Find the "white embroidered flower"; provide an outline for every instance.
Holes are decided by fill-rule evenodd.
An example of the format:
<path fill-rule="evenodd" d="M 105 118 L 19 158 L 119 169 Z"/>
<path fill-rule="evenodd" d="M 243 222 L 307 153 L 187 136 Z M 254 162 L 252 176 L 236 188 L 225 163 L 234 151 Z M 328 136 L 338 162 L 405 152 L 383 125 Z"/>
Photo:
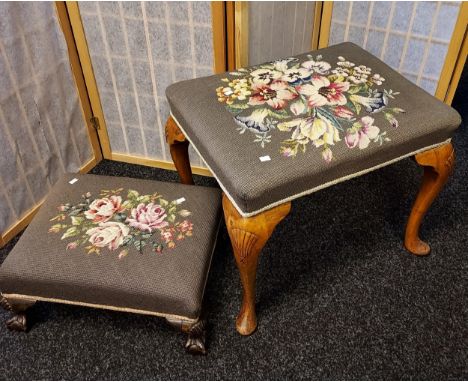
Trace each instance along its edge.
<path fill-rule="evenodd" d="M 347 79 L 355 84 L 359 84 L 367 82 L 368 78 L 368 75 L 366 74 L 354 71 L 352 75 L 347 77 Z"/>
<path fill-rule="evenodd" d="M 298 59 L 296 58 L 286 58 L 288 59 L 277 60 L 271 63 L 274 65 L 275 70 L 283 72 L 287 70 L 288 69 L 288 65 L 289 63 L 294 61 L 298 61 Z"/>
<path fill-rule="evenodd" d="M 369 75 L 371 74 L 371 68 L 367 67 L 364 65 L 360 65 L 354 68 L 354 70 L 355 74 L 356 72 L 359 73 Z"/>
<path fill-rule="evenodd" d="M 332 73 L 336 75 L 344 77 L 348 77 L 350 73 L 349 69 L 341 67 L 337 67 L 336 69 L 332 70 Z"/>
<path fill-rule="evenodd" d="M 347 68 L 351 68 L 355 66 L 355 64 L 346 60 L 344 57 L 340 56 L 338 58 L 339 62 L 336 64 L 339 66 Z"/>
<path fill-rule="evenodd" d="M 324 61 L 318 61 L 310 60 L 302 63 L 302 67 L 305 68 L 310 71 L 319 74 L 327 74 L 331 67 L 332 66 L 328 63 Z"/>
<path fill-rule="evenodd" d="M 252 82 L 255 83 L 268 84 L 275 80 L 279 79 L 282 75 L 280 71 L 268 69 L 258 69 L 251 72 L 251 74 Z"/>
<path fill-rule="evenodd" d="M 312 73 L 313 72 L 309 70 L 304 68 L 298 68 L 296 69 L 289 69 L 285 70 L 283 75 L 281 78 L 282 81 L 286 81 L 286 82 L 294 84 L 306 79 L 310 77 Z"/>
<path fill-rule="evenodd" d="M 386 79 L 382 77 L 382 76 L 378 74 L 374 74 L 371 79 L 373 83 L 375 83 L 377 85 L 382 85 L 382 84 L 385 80 Z"/>
<path fill-rule="evenodd" d="M 349 88 L 349 82 L 331 82 L 327 77 L 321 76 L 314 76 L 310 83 L 296 87 L 299 93 L 308 97 L 308 107 L 320 107 L 326 105 L 346 105 L 347 100 L 344 94 Z"/>

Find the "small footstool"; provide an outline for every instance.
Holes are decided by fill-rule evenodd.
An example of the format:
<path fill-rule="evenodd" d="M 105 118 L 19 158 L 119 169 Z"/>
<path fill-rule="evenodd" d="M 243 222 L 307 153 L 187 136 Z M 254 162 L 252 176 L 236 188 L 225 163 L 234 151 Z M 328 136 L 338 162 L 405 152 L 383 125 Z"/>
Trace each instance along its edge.
<path fill-rule="evenodd" d="M 393 163 L 411 155 L 424 169 L 423 183 L 408 221 L 404 246 L 415 255 L 428 255 L 430 248 L 418 235 L 423 216 L 447 180 L 453 168 L 454 154 L 450 139 L 462 120 L 457 112 L 415 85 L 374 56 L 353 43 L 344 43 L 320 50 L 208 77 L 179 82 L 168 87 L 166 93 L 171 109 L 171 116 L 166 125 L 166 134 L 174 162 L 184 183 L 192 183 L 187 153 L 188 141 L 198 151 L 224 191 L 223 202 L 224 213 L 244 291 L 242 305 L 237 321 L 237 330 L 244 335 L 252 334 L 256 327 L 255 300 L 255 278 L 259 254 L 276 226 L 289 212 L 292 200 Z M 350 195 L 350 206 L 354 197 L 365 197 L 361 195 Z"/>
<path fill-rule="evenodd" d="M 205 322 L 201 315 L 202 301 L 221 216 L 221 192 L 217 189 L 119 177 L 68 174 L 56 183 L 40 210 L 0 268 L 1 305 L 15 314 L 7 323 L 9 329 L 25 331 L 27 327 L 25 310 L 37 301 L 55 302 L 165 317 L 169 323 L 188 333 L 187 350 L 194 353 L 205 353 Z"/>

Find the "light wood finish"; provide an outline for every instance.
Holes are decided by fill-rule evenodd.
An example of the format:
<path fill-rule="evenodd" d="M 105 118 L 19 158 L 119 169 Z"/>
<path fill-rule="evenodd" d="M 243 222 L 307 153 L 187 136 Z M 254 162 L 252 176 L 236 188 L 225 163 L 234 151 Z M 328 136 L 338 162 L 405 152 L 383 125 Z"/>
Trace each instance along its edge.
<path fill-rule="evenodd" d="M 102 106 L 92 65 L 84 30 L 78 5 L 78 2 L 71 1 L 67 1 L 66 6 L 80 62 L 92 110 L 93 115 L 99 119 L 99 128 L 97 131 L 101 145 L 103 156 L 107 159 L 111 159 L 111 148 Z"/>
<path fill-rule="evenodd" d="M 167 143 L 169 144 L 171 156 L 174 162 L 176 168 L 179 174 L 182 184 L 194 184 L 190 163 L 188 150 L 189 142 L 172 117 L 169 117 L 165 126 L 166 138 Z"/>
<path fill-rule="evenodd" d="M 10 241 L 14 237 L 29 225 L 35 215 L 44 201 L 42 201 L 36 205 L 29 210 L 12 226 L 6 231 L 2 234 L 1 238 L 4 245 Z"/>
<path fill-rule="evenodd" d="M 318 48 L 324 48 L 328 46 L 332 18 L 333 6 L 333 1 L 324 1 L 322 5 L 322 14 L 320 24 L 319 35 Z"/>
<path fill-rule="evenodd" d="M 468 19 L 468 2 L 462 2 L 457 20 L 447 52 L 444 64 L 435 94 L 435 97 L 450 104 L 451 100 L 446 99 L 449 86 L 453 89 L 457 86 L 459 78 L 452 77 L 456 68 L 460 53 L 464 53 L 462 48 L 464 39 L 467 31 Z M 464 63 L 467 53 L 465 49 L 465 56 L 460 58 Z"/>
<path fill-rule="evenodd" d="M 254 216 L 247 218 L 242 217 L 224 193 L 223 195 L 223 207 L 226 224 L 240 276 L 243 289 L 243 297 L 241 309 L 236 321 L 236 327 L 238 332 L 243 335 L 249 335 L 253 333 L 257 326 L 257 321 L 255 309 L 255 294 L 256 274 L 259 254 L 273 232 L 277 224 L 283 220 L 289 213 L 291 206 L 290 202 L 278 206 Z"/>
<path fill-rule="evenodd" d="M 423 219 L 427 211 L 447 181 L 453 170 L 455 158 L 454 150 L 451 143 L 449 143 L 436 148 L 415 155 L 416 162 L 423 167 L 424 173 L 422 183 L 407 223 L 404 245 L 408 250 L 415 255 L 428 255 L 430 252 L 430 246 L 419 238 L 419 230 Z"/>
<path fill-rule="evenodd" d="M 466 30 L 463 45 L 458 58 L 450 83 L 444 102 L 450 105 L 452 102 L 456 92 L 465 64 L 467 60 L 468 52 L 468 28 Z"/>
<path fill-rule="evenodd" d="M 249 46 L 249 5 L 247 1 L 236 1 L 235 4 L 235 58 L 236 68 L 239 68 L 248 66 L 249 58 L 249 54 L 248 50 Z"/>
<path fill-rule="evenodd" d="M 87 162 L 81 167 L 79 171 L 81 174 L 85 174 L 87 173 L 99 163 L 95 158 L 93 158 Z"/>
<path fill-rule="evenodd" d="M 320 28 L 322 20 L 322 15 L 323 5 L 324 1 L 317 1 L 315 2 L 314 13 L 314 21 L 312 29 L 311 47 L 312 51 L 318 49 L 319 44 Z"/>
<path fill-rule="evenodd" d="M 65 1 L 56 1 L 55 3 L 57 15 L 66 41 L 70 63 L 76 87 L 79 95 L 82 112 L 87 126 L 88 134 L 93 151 L 95 165 L 102 159 L 102 154 L 98 136 L 96 130 L 91 122 L 93 115 L 91 104 L 89 98 L 77 48 L 70 21 Z"/>
<path fill-rule="evenodd" d="M 235 35 L 235 10 L 234 1 L 226 1 L 226 28 L 227 50 L 227 70 L 231 71 L 236 68 L 236 58 Z"/>
<path fill-rule="evenodd" d="M 214 64 L 214 71 L 216 74 L 225 72 L 227 70 L 226 55 L 227 44 L 226 39 L 226 31 L 225 2 L 221 1 L 212 1 L 211 3 L 213 36 Z"/>

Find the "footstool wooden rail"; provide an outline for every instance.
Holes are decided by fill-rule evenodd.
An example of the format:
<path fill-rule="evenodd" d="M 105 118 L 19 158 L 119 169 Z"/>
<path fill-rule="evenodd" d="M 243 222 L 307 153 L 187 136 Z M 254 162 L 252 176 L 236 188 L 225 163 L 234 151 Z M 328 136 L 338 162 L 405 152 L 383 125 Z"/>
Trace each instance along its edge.
<path fill-rule="evenodd" d="M 257 325 L 255 306 L 255 280 L 259 254 L 278 223 L 288 215 L 292 200 L 411 156 L 424 168 L 423 182 L 408 220 L 404 243 L 407 250 L 416 255 L 428 255 L 430 246 L 419 238 L 419 229 L 424 215 L 446 182 L 454 167 L 454 151 L 449 139 L 462 121 L 457 112 L 413 84 L 374 56 L 352 43 L 344 43 L 324 49 L 214 76 L 179 82 L 170 86 L 165 92 L 172 111 L 166 126 L 166 136 L 174 162 L 183 183 L 192 183 L 187 151 L 188 142 L 192 144 L 218 181 L 224 192 L 223 203 L 224 214 L 243 288 L 243 301 L 236 323 L 237 330 L 244 335 L 252 334 Z"/>
<path fill-rule="evenodd" d="M 38 213 L 0 268 L 0 305 L 13 314 L 6 324 L 10 330 L 27 331 L 26 310 L 37 301 L 54 302 L 164 317 L 170 325 L 187 334 L 186 350 L 196 354 L 205 354 L 206 320 L 202 314 L 202 301 L 221 216 L 221 192 L 217 189 L 119 177 L 67 174 L 55 185 Z"/>

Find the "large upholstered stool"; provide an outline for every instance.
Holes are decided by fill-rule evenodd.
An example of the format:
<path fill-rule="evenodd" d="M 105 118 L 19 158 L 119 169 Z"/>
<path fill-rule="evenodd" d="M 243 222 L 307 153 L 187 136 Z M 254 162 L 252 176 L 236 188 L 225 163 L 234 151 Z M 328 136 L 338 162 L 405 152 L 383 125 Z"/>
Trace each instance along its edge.
<path fill-rule="evenodd" d="M 454 154 L 450 139 L 461 120 L 455 111 L 407 80 L 377 58 L 352 43 L 344 43 L 332 47 L 223 74 L 175 83 L 166 92 L 172 115 L 167 124 L 166 133 L 174 161 L 184 183 L 192 182 L 187 157 L 187 140 L 193 144 L 224 190 L 223 203 L 225 217 L 243 287 L 243 302 L 237 321 L 237 329 L 242 334 L 250 334 L 256 329 L 255 300 L 255 281 L 258 256 L 275 227 L 289 213 L 291 200 L 374 170 L 412 155 L 424 169 L 423 183 L 409 218 L 404 244 L 412 254 L 425 255 L 429 253 L 429 245 L 419 239 L 418 232 L 423 216 L 447 180 L 453 166 Z"/>
<path fill-rule="evenodd" d="M 26 331 L 26 309 L 37 301 L 44 301 L 86 306 L 165 317 L 169 323 L 188 333 L 187 350 L 194 353 L 205 353 L 205 323 L 201 316 L 202 299 L 221 217 L 221 193 L 218 189 L 117 177 L 72 174 L 64 176 L 53 188 L 40 210 L 0 268 L 1 305 L 14 314 L 7 324 L 10 329 Z"/>

